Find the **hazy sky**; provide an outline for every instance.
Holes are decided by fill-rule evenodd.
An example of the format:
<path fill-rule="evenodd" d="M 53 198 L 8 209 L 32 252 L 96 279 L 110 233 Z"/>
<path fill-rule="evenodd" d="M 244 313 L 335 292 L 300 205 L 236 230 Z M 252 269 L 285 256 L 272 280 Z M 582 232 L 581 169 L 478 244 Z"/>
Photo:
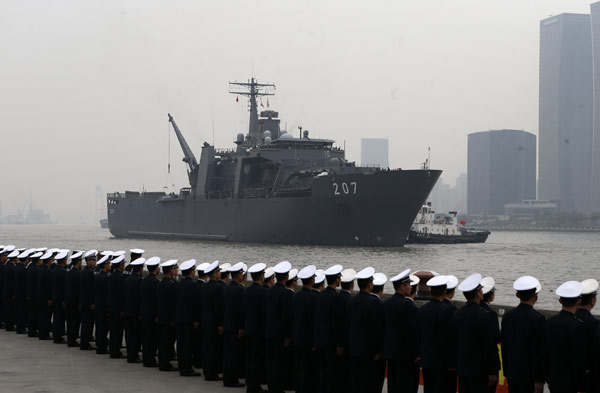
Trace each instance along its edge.
<path fill-rule="evenodd" d="M 172 113 L 197 156 L 203 141 L 213 142 L 211 111 L 214 107 L 215 145 L 230 148 L 237 132 L 247 132 L 248 116 L 244 100 L 228 94 L 228 81 L 245 81 L 253 74 L 259 81 L 277 84 L 276 96 L 268 100 L 291 132 L 301 125 L 314 136 L 335 139 L 339 145 L 346 143 L 348 159 L 360 161 L 360 137 L 389 137 L 391 167 L 418 168 L 431 145 L 433 167 L 444 170 L 444 182 L 452 184 L 459 173 L 466 171 L 467 134 L 475 131 L 506 128 L 523 129 L 537 134 L 539 20 L 564 12 L 589 13 L 589 0 L 527 0 L 259 1 L 120 1 L 0 0 L 0 127 L 2 134 L 2 155 L 0 197 L 4 215 L 25 208 L 30 192 L 36 204 L 62 223 L 95 222 L 96 186 L 105 192 L 146 189 L 161 190 L 167 182 L 168 111 Z M 180 148 L 171 134 L 172 181 L 177 189 L 188 185 Z"/>

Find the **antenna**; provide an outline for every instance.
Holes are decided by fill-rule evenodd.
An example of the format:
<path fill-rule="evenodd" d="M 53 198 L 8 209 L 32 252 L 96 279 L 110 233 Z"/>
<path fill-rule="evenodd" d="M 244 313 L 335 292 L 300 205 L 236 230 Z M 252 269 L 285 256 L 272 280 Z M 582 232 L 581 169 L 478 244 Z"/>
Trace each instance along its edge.
<path fill-rule="evenodd" d="M 239 95 L 250 97 L 249 105 L 250 117 L 249 126 L 250 144 L 257 144 L 261 141 L 261 137 L 259 134 L 258 113 L 257 104 L 257 97 L 268 96 L 274 95 L 275 85 L 273 84 L 262 84 L 257 82 L 255 78 L 252 77 L 247 83 L 239 82 L 229 82 L 230 88 L 229 93 Z M 231 89 L 245 89 L 245 91 L 233 90 Z"/>
<path fill-rule="evenodd" d="M 428 147 L 428 166 L 431 167 L 431 162 L 430 158 L 431 154 L 430 155 L 431 151 L 431 149 L 432 148 Z"/>
<path fill-rule="evenodd" d="M 214 147 L 215 145 L 215 135 L 214 118 L 214 103 L 211 107 L 212 123 L 212 143 Z"/>

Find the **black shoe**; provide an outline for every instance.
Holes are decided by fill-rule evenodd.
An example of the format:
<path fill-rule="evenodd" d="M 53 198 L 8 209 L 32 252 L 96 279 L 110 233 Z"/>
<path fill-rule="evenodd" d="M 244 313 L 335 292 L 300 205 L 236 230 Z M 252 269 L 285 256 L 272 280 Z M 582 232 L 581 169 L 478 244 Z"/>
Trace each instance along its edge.
<path fill-rule="evenodd" d="M 96 354 L 100 354 L 102 355 L 109 354 L 109 351 L 105 349 L 96 349 Z"/>
<path fill-rule="evenodd" d="M 187 371 L 185 372 L 180 372 L 180 376 L 189 377 L 194 377 L 201 376 L 201 374 L 197 372 L 193 371 Z"/>
<path fill-rule="evenodd" d="M 236 388 L 245 387 L 245 384 L 237 382 L 236 383 L 232 383 L 224 384 L 224 387 L 232 387 Z"/>
<path fill-rule="evenodd" d="M 53 339 L 49 336 L 46 336 L 42 337 L 38 337 L 39 340 L 49 340 Z"/>
<path fill-rule="evenodd" d="M 120 353 L 110 354 L 110 358 L 113 359 L 120 359 L 125 357 L 122 353 L 118 352 Z"/>
<path fill-rule="evenodd" d="M 13 327 L 6 327 L 6 331 L 15 331 L 15 328 Z"/>
<path fill-rule="evenodd" d="M 173 365 L 169 365 L 169 367 L 165 368 L 160 368 L 159 366 L 159 371 L 163 371 L 167 372 L 172 371 L 176 371 L 180 370 L 176 367 L 171 366 Z"/>
<path fill-rule="evenodd" d="M 89 350 L 93 350 L 97 349 L 91 346 L 92 345 L 89 345 L 85 346 L 80 346 L 80 350 L 85 350 L 83 351 Z"/>
<path fill-rule="evenodd" d="M 79 347 L 79 344 L 75 343 L 68 343 L 67 346 L 70 347 Z"/>
<path fill-rule="evenodd" d="M 143 362 L 139 359 L 135 359 L 129 360 L 128 358 L 127 363 L 141 363 Z"/>
<path fill-rule="evenodd" d="M 67 341 L 62 338 L 58 338 L 60 339 L 55 339 L 53 340 L 55 344 L 65 344 L 66 342 Z"/>
<path fill-rule="evenodd" d="M 25 334 L 28 332 L 25 330 L 16 330 L 16 333 L 19 334 Z"/>
<path fill-rule="evenodd" d="M 152 368 L 158 367 L 158 364 L 156 363 L 145 363 L 144 362 L 143 367 Z"/>
<path fill-rule="evenodd" d="M 31 338 L 38 337 L 38 334 L 36 333 L 30 333 L 29 332 L 28 337 L 33 337 Z"/>
<path fill-rule="evenodd" d="M 206 381 L 222 381 L 222 377 L 217 376 L 213 376 L 209 377 L 207 375 L 205 378 Z"/>

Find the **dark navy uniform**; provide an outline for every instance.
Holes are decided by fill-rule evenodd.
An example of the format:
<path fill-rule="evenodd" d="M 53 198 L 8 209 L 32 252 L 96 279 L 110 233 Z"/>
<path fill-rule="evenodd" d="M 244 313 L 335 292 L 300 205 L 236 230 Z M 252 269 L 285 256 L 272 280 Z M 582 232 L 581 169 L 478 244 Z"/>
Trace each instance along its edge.
<path fill-rule="evenodd" d="M 596 331 L 599 325 L 599 321 L 585 308 L 579 308 L 575 315 L 582 321 L 583 321 L 586 334 L 586 338 L 587 346 L 586 345 L 588 372 L 585 392 L 596 392 L 600 391 L 599 374 L 598 374 L 594 365 L 596 361 L 595 358 L 599 356 L 594 350 L 594 343 Z"/>
<path fill-rule="evenodd" d="M 332 376 L 335 376 L 337 361 L 337 346 L 343 345 L 343 337 L 340 331 L 341 326 L 344 316 L 344 306 L 337 291 L 333 287 L 328 287 L 320 292 L 313 292 L 314 298 L 314 316 L 312 329 L 314 337 L 313 340 L 313 345 L 316 349 L 315 358 L 317 369 L 317 382 L 319 391 L 326 392 L 337 392 L 340 388 L 339 380 Z M 306 300 L 310 298 L 305 295 Z"/>
<path fill-rule="evenodd" d="M 4 284 L 3 288 L 5 328 L 8 331 L 15 331 L 15 270 L 15 265 L 10 262 L 6 262 L 4 270 Z"/>
<path fill-rule="evenodd" d="M 284 358 L 285 340 L 291 338 L 291 321 L 290 314 L 291 300 L 293 293 L 280 283 L 277 283 L 265 293 L 265 322 L 266 358 L 268 389 L 270 393 L 283 393 L 285 385 L 285 363 Z"/>
<path fill-rule="evenodd" d="M 419 367 L 418 360 L 420 349 L 420 338 L 418 309 L 412 301 L 397 293 L 383 302 L 385 321 L 384 348 L 383 357 L 388 361 L 388 392 L 417 392 L 419 381 Z"/>
<path fill-rule="evenodd" d="M 84 350 L 91 349 L 90 341 L 92 337 L 94 324 L 94 270 L 86 265 L 81 272 L 80 277 L 80 283 L 79 302 L 81 310 L 81 328 L 80 349 Z"/>
<path fill-rule="evenodd" d="M 15 266 L 14 276 L 15 280 L 14 292 L 15 300 L 14 304 L 15 310 L 15 316 L 16 332 L 23 335 L 26 331 L 27 317 L 27 305 L 26 301 L 27 293 L 27 281 L 26 266 L 21 259 Z"/>
<path fill-rule="evenodd" d="M 227 286 L 223 292 L 223 300 L 224 308 L 223 312 L 224 318 L 224 340 L 223 363 L 223 382 L 225 386 L 232 386 L 239 385 L 238 378 L 242 376 L 244 367 L 243 360 L 244 351 L 242 338 L 239 337 L 239 333 L 244 329 L 244 308 L 243 299 L 244 287 L 239 283 L 232 280 Z"/>
<path fill-rule="evenodd" d="M 189 277 L 184 277 L 176 284 L 176 312 L 175 319 L 177 331 L 177 354 L 179 371 L 181 375 L 191 374 L 194 373 L 192 356 L 193 344 L 194 323 L 198 322 L 197 311 L 195 305 L 195 285 L 193 279 Z"/>
<path fill-rule="evenodd" d="M 202 318 L 203 344 L 203 366 L 205 379 L 210 380 L 218 379 L 218 372 L 222 366 L 220 363 L 222 356 L 222 335 L 219 335 L 219 327 L 223 327 L 223 287 L 218 281 L 210 280 L 204 287 L 204 295 L 202 309 L 203 313 Z"/>
<path fill-rule="evenodd" d="M 108 322 L 107 299 L 107 292 L 108 276 L 106 272 L 100 271 L 94 278 L 94 298 L 96 330 L 95 335 L 96 341 L 97 353 L 102 354 L 108 353 Z"/>
<path fill-rule="evenodd" d="M 172 368 L 170 361 L 174 356 L 174 345 L 176 338 L 175 318 L 176 310 L 176 284 L 173 278 L 164 277 L 158 284 L 156 288 L 157 308 L 157 337 L 158 357 L 159 369 L 165 371 Z"/>
<path fill-rule="evenodd" d="M 140 313 L 140 287 L 142 279 L 139 273 L 132 273 L 124 280 L 124 290 L 125 298 L 124 302 L 125 336 L 127 352 L 127 362 L 132 363 L 139 362 L 139 354 L 141 347 L 141 343 L 142 331 Z"/>
<path fill-rule="evenodd" d="M 38 335 L 37 331 L 38 321 L 38 308 L 36 291 L 37 287 L 37 272 L 39 268 L 32 262 L 27 269 L 27 298 L 28 316 L 27 321 L 28 337 L 37 337 Z"/>
<path fill-rule="evenodd" d="M 79 306 L 80 284 L 80 279 L 81 270 L 73 267 L 66 274 L 65 299 L 67 318 L 67 342 L 68 346 L 73 347 L 78 346 L 76 340 L 79 334 L 80 320 Z"/>
<path fill-rule="evenodd" d="M 107 281 L 107 310 L 109 317 L 109 327 L 110 333 L 109 350 L 111 358 L 120 358 L 123 356 L 120 349 L 122 345 L 124 324 L 123 317 L 124 295 L 124 283 L 125 279 L 123 275 L 119 270 L 115 269 L 109 274 Z"/>
<path fill-rule="evenodd" d="M 486 324 L 489 330 L 489 333 L 494 341 L 496 345 L 500 342 L 500 332 L 498 316 L 496 312 L 491 308 L 489 304 L 485 302 L 481 302 L 480 305 L 486 312 L 485 316 Z M 495 364 L 494 368 L 497 370 L 495 374 L 497 377 L 500 369 L 500 356 L 497 349 L 494 358 Z M 492 385 L 494 386 L 489 386 L 486 392 L 492 393 L 496 393 L 496 384 Z"/>
<path fill-rule="evenodd" d="M 457 389 L 457 378 L 458 380 L 456 369 L 446 371 L 446 386 L 444 392 L 447 393 L 456 393 Z M 443 303 L 449 307 L 451 316 L 456 312 L 457 308 L 453 301 L 447 298 L 443 300 Z M 453 344 L 452 349 L 454 352 L 454 357 L 456 357 L 456 345 L 455 341 L 452 341 Z M 453 363 L 455 365 L 455 359 Z"/>
<path fill-rule="evenodd" d="M 313 349 L 314 343 L 314 332 L 321 327 L 315 324 L 315 304 L 316 296 L 314 292 L 310 289 L 303 287 L 292 296 L 292 342 L 294 349 L 295 387 L 295 391 L 299 393 L 314 392 L 317 387 L 317 379 L 313 373 L 315 369 Z M 335 294 L 334 288 L 327 288 L 332 289 Z M 335 298 L 337 302 L 337 292 Z"/>
<path fill-rule="evenodd" d="M 49 268 L 46 264 L 42 264 L 37 272 L 36 283 L 36 297 L 38 308 L 38 338 L 41 340 L 48 340 L 50 337 L 50 325 L 52 313 L 52 309 L 51 305 L 52 299 L 52 287 L 51 272 Z"/>
<path fill-rule="evenodd" d="M 142 327 L 142 352 L 143 364 L 148 367 L 156 366 L 157 336 L 156 320 L 157 316 L 157 306 L 156 289 L 159 282 L 155 275 L 149 274 L 141 281 L 140 290 L 141 295 L 140 300 Z"/>
<path fill-rule="evenodd" d="M 244 305 L 244 325 L 246 341 L 245 343 L 246 353 L 246 384 L 248 393 L 258 393 L 261 389 L 260 385 L 263 380 L 265 373 L 265 322 L 264 295 L 267 288 L 258 283 L 254 282 L 244 291 L 243 297 Z"/>
<path fill-rule="evenodd" d="M 193 335 L 193 351 L 192 355 L 193 359 L 193 366 L 198 369 L 202 369 L 203 365 L 202 360 L 203 353 L 202 342 L 202 318 L 203 310 L 202 312 L 203 302 L 203 289 L 206 283 L 203 279 L 198 279 L 194 285 L 194 294 L 195 298 L 194 305 L 196 312 L 199 324 L 198 328 L 194 330 Z"/>
<path fill-rule="evenodd" d="M 586 333 L 584 323 L 572 313 L 562 310 L 559 314 L 552 317 L 547 320 L 545 328 L 546 370 L 546 380 L 551 392 L 585 392 L 587 364 Z"/>
<path fill-rule="evenodd" d="M 502 319 L 502 328 L 501 333 L 503 372 L 507 380 L 510 393 L 533 392 L 535 382 L 544 382 L 544 333 L 545 319 L 543 315 L 534 310 L 531 305 L 520 303 L 517 307 L 505 313 Z"/>
<path fill-rule="evenodd" d="M 497 374 L 497 346 L 488 326 L 487 312 L 477 303 L 469 301 L 454 313 L 453 318 L 456 330 L 457 340 L 457 372 L 459 379 L 459 390 L 464 393 L 478 393 L 486 391 L 490 375 Z"/>
<path fill-rule="evenodd" d="M 340 343 L 343 348 L 343 354 L 336 359 L 336 371 L 335 378 L 338 382 L 340 392 L 349 392 L 351 389 L 351 382 L 347 375 L 351 375 L 350 359 L 348 351 L 348 330 L 347 306 L 353 295 L 349 291 L 342 289 L 339 294 L 341 316 L 338 321 L 339 325 L 339 335 Z"/>
<path fill-rule="evenodd" d="M 4 329 L 5 315 L 5 311 L 4 290 L 4 271 L 5 267 L 8 262 L 6 261 L 0 261 L 0 327 Z"/>
<path fill-rule="evenodd" d="M 424 380 L 424 389 L 425 393 L 431 393 L 446 392 L 449 370 L 456 368 L 456 339 L 452 317 L 453 313 L 451 308 L 446 304 L 436 299 L 432 299 L 427 303 L 419 308 L 419 324 L 421 340 L 420 339 L 421 347 L 420 351 L 422 371 Z M 456 388 L 456 377 L 454 377 L 454 385 Z M 455 372 L 450 373 L 455 376 Z"/>
<path fill-rule="evenodd" d="M 52 294 L 53 310 L 53 339 L 54 343 L 64 343 L 65 341 L 63 337 L 65 330 L 65 295 L 66 273 L 64 267 L 57 265 L 51 273 L 53 290 Z"/>

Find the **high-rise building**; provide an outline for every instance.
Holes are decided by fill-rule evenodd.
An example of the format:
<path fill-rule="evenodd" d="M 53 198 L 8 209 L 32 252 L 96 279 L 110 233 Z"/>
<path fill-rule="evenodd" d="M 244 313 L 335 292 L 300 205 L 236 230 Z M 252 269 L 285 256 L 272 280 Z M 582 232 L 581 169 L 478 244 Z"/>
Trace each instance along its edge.
<path fill-rule="evenodd" d="M 361 165 L 363 166 L 378 167 L 387 169 L 389 167 L 388 156 L 388 139 L 384 138 L 361 138 Z"/>
<path fill-rule="evenodd" d="M 559 200 L 561 211 L 574 212 L 572 211 L 587 212 L 589 208 L 592 160 L 593 100 L 592 77 L 592 51 L 590 15 L 578 14 L 563 14 L 540 21 L 539 124 L 539 199 L 548 200 Z"/>
<path fill-rule="evenodd" d="M 493 130 L 468 134 L 467 210 L 469 215 L 482 214 L 500 215 L 504 214 L 504 205 L 536 198 L 536 135 L 527 132 L 518 130 Z"/>
<path fill-rule="evenodd" d="M 592 41 L 593 63 L 593 147 L 592 158 L 590 207 L 590 211 L 595 212 L 600 212 L 600 2 L 596 2 L 591 5 L 591 21 Z"/>

